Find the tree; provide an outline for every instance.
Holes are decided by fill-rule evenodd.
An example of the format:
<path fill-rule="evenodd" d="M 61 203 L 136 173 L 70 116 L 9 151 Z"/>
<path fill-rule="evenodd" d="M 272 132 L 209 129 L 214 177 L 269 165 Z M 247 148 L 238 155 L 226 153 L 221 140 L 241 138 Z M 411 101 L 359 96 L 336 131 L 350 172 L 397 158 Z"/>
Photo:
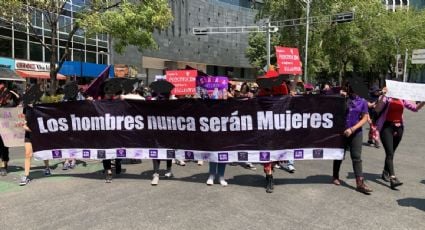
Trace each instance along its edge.
<path fill-rule="evenodd" d="M 69 55 L 71 42 L 75 34 L 84 34 L 88 38 L 98 34 L 107 34 L 113 39 L 115 51 L 119 53 L 124 52 L 126 46 L 133 45 L 137 47 L 141 50 L 145 48 L 155 48 L 156 44 L 153 35 L 154 31 L 166 28 L 172 20 L 172 15 L 167 0 L 82 0 L 79 2 L 85 2 L 73 16 L 72 20 L 66 20 L 66 15 L 70 6 L 69 2 L 65 0 L 0 0 L 0 17 L 7 22 L 19 27 L 28 28 L 30 32 L 30 36 L 34 37 L 43 47 L 50 51 L 50 78 L 52 82 L 52 94 L 57 87 L 56 77 L 64 62 Z M 49 28 L 52 37 L 47 41 L 42 39 L 39 31 L 34 24 L 35 19 L 42 17 L 45 23 L 45 27 Z M 67 33 L 64 53 L 59 58 L 57 55 L 59 31 Z"/>

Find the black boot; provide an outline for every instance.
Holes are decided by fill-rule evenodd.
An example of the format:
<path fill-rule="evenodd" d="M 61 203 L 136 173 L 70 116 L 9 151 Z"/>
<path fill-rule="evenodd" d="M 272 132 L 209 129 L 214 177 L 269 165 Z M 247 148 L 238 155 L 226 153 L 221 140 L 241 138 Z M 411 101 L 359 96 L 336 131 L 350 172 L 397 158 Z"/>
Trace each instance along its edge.
<path fill-rule="evenodd" d="M 390 185 L 391 189 L 395 189 L 397 187 L 402 185 L 403 183 L 398 180 L 398 178 L 394 177 L 390 177 Z"/>
<path fill-rule="evenodd" d="M 267 183 L 266 188 L 266 192 L 268 193 L 272 193 L 274 188 L 274 186 L 273 175 L 266 175 L 266 181 Z"/>

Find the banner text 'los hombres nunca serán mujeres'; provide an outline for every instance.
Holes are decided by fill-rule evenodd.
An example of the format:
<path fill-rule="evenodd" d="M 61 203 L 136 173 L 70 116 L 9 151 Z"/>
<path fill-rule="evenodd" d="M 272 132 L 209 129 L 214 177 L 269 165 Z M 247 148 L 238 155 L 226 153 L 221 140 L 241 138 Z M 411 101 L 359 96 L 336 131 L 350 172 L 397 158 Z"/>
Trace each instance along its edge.
<path fill-rule="evenodd" d="M 345 102 L 343 98 L 334 96 L 287 97 L 260 98 L 249 100 L 194 100 L 146 101 L 129 100 L 123 101 L 81 101 L 50 104 L 40 104 L 28 109 L 28 123 L 32 131 L 31 136 L 35 157 L 39 159 L 73 158 L 100 159 L 128 158 L 143 159 L 175 159 L 205 160 L 217 162 L 263 162 L 293 159 L 343 159 L 343 135 L 345 116 Z"/>

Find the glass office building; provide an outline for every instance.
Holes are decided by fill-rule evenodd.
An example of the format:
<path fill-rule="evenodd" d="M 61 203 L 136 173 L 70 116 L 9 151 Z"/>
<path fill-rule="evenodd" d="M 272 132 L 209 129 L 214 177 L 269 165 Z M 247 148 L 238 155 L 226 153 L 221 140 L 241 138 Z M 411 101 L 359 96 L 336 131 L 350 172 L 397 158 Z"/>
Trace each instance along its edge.
<path fill-rule="evenodd" d="M 49 26 L 46 22 L 46 19 L 39 10 L 35 10 L 31 17 L 34 30 L 21 24 L 15 23 L 11 25 L 0 19 L 0 56 L 15 59 L 29 60 L 33 61 L 46 62 L 50 62 L 50 51 L 41 45 L 35 34 L 44 41 L 47 45 L 51 43 L 52 35 Z M 87 38 L 82 30 L 78 30 L 71 42 L 69 54 L 67 60 L 72 61 L 78 61 L 101 64 L 109 64 L 109 40 L 107 35 L 100 34 L 94 37 Z M 59 31 L 57 39 L 58 45 L 57 56 L 60 57 L 64 53 L 66 41 L 70 32 L 74 14 L 80 10 L 87 0 L 68 0 L 66 4 L 63 12 L 60 16 L 58 25 Z"/>

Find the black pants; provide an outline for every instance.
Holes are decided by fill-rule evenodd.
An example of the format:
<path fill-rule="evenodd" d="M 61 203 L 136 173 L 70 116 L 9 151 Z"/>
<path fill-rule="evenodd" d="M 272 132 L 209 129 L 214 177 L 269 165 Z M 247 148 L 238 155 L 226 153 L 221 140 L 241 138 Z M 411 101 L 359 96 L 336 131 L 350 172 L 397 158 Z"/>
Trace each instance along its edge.
<path fill-rule="evenodd" d="M 103 163 L 103 167 L 106 173 L 107 170 L 111 170 L 112 166 L 111 160 L 103 160 L 102 163 Z M 115 159 L 115 163 L 116 173 L 119 174 L 120 174 L 122 169 L 121 166 L 121 159 Z"/>
<path fill-rule="evenodd" d="M 361 154 L 362 150 L 362 142 L 363 136 L 362 132 L 356 134 L 345 139 L 345 151 L 349 150 L 352 161 L 353 168 L 355 176 L 358 177 L 363 177 L 362 166 Z M 333 177 L 338 178 L 339 178 L 339 173 L 342 161 L 343 160 L 334 160 L 333 165 Z"/>
<path fill-rule="evenodd" d="M 152 160 L 153 164 L 154 173 L 158 173 L 159 172 L 160 164 L 161 160 Z M 167 167 L 167 171 L 170 171 L 172 167 L 172 160 L 166 160 Z"/>
<path fill-rule="evenodd" d="M 397 148 L 402 139 L 404 129 L 403 125 L 402 125 L 398 127 L 393 124 L 394 123 L 389 122 L 385 122 L 382 129 L 381 130 L 380 135 L 382 144 L 385 150 L 385 156 L 386 154 L 384 170 L 388 172 L 389 172 L 390 175 L 395 175 L 393 162 L 395 151 Z"/>
<path fill-rule="evenodd" d="M 5 162 L 8 162 L 9 160 L 9 148 L 5 146 L 3 141 L 0 135 L 0 159 Z"/>

